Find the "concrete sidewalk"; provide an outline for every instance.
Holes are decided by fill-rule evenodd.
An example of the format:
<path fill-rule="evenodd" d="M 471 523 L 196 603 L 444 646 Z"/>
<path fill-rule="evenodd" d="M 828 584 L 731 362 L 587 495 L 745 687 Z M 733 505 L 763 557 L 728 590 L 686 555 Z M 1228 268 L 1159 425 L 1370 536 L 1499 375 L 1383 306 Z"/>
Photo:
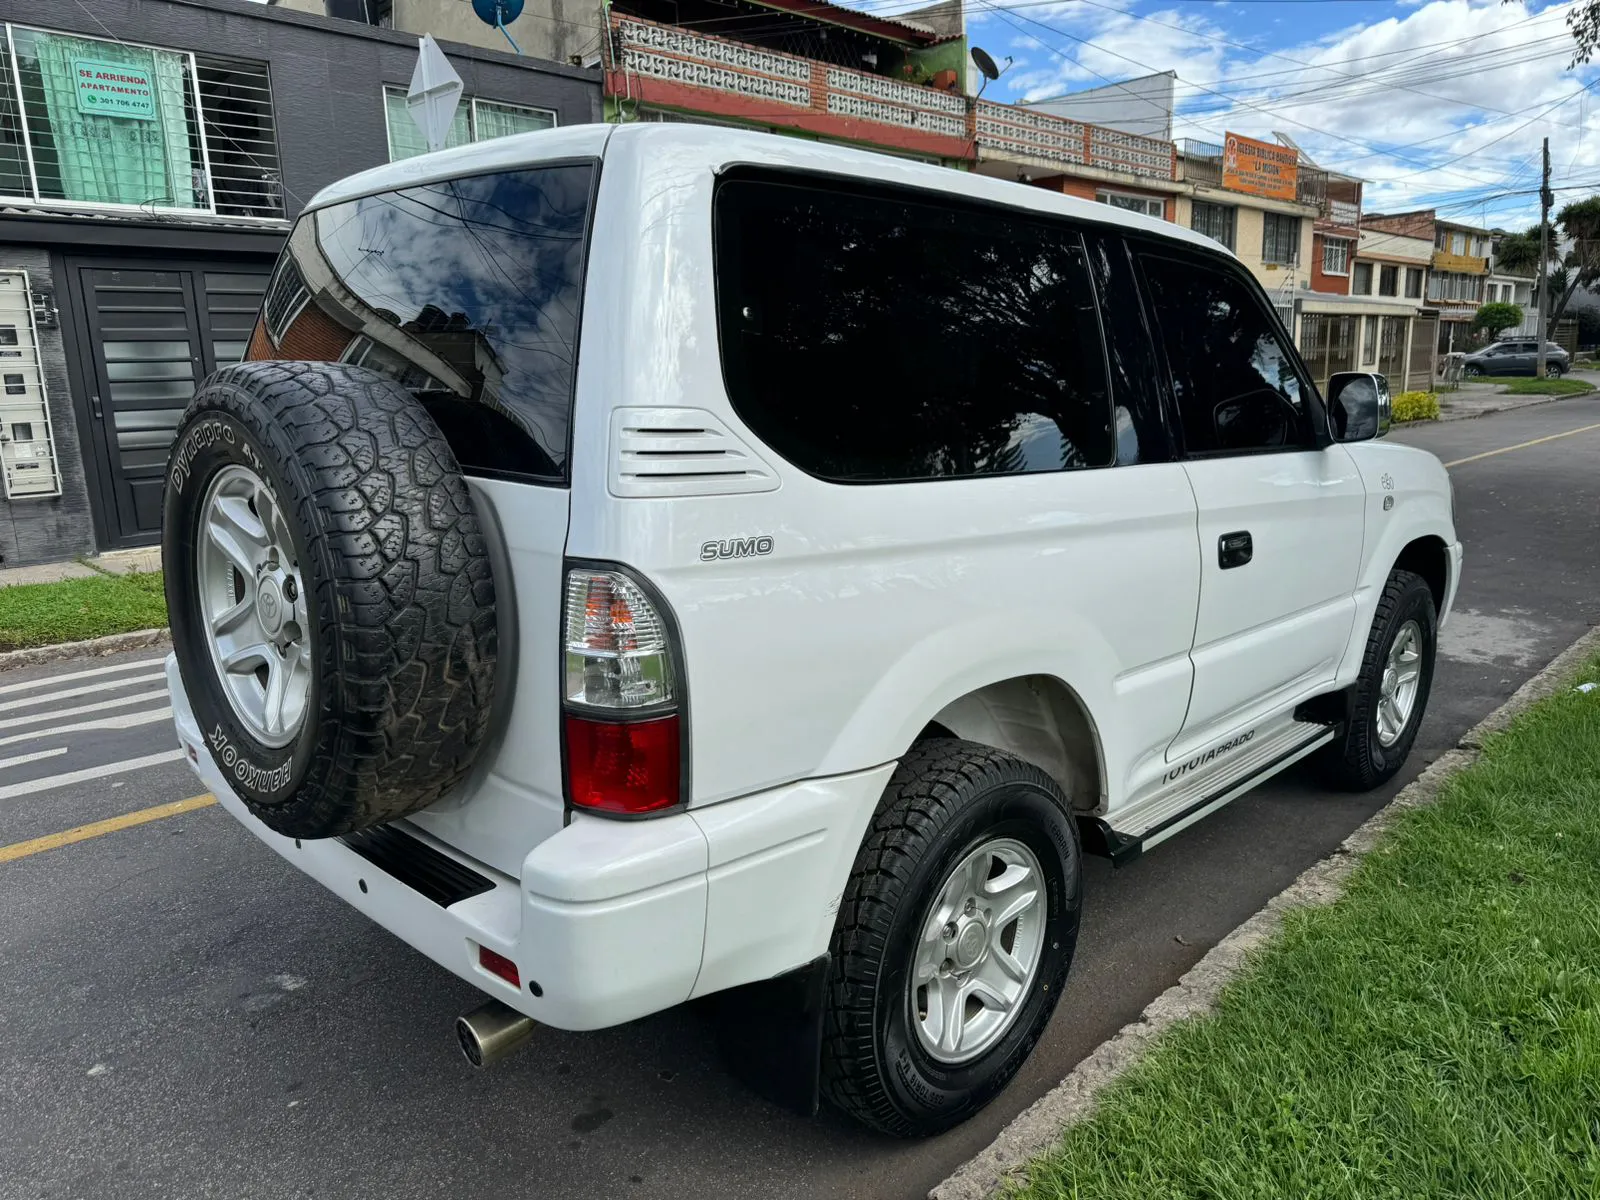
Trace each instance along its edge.
<path fill-rule="evenodd" d="M 121 575 L 159 571 L 161 567 L 161 552 L 158 546 L 111 552 L 82 559 L 12 568 L 0 568 L 0 588 L 17 585 L 55 582 L 67 579 L 86 578 L 104 574 Z"/>
<path fill-rule="evenodd" d="M 1571 396 L 1513 395 L 1506 394 L 1506 384 L 1463 381 L 1455 392 L 1439 391 L 1440 421 L 1449 421 L 1474 418 L 1494 413 L 1576 398 Z M 1600 389 L 1600 372 L 1585 367 L 1569 371 L 1569 378 L 1586 382 Z"/>

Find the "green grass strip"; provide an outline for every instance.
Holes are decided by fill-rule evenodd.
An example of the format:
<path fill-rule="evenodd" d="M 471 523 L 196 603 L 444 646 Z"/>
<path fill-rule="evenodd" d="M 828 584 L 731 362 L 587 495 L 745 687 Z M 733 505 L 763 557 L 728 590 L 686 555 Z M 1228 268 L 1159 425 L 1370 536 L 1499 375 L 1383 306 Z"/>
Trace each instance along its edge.
<path fill-rule="evenodd" d="M 1594 385 L 1586 381 L 1561 378 L 1536 379 L 1532 378 L 1520 378 L 1509 382 L 1506 393 L 1512 395 L 1571 395 L 1580 394 L 1594 390 Z"/>
<path fill-rule="evenodd" d="M 1261 1198 L 1511 1198 L 1600 1196 L 1600 696 L 1597 692 L 1557 694 L 1488 742 L 1481 761 L 1448 784 L 1438 804 L 1406 814 L 1359 869 L 1336 906 L 1290 913 L 1282 936 L 1226 991 L 1215 1014 L 1174 1029 L 1143 1062 L 1107 1091 L 1093 1118 L 1067 1132 L 1059 1148 L 1033 1163 L 1016 1195 L 1029 1198 Z M 1600 678 L 1600 659 L 1581 677 Z"/>
<path fill-rule="evenodd" d="M 105 635 L 166 626 L 167 619 L 161 572 L 120 576 L 106 575 L 48 583 L 0 587 L 0 651 L 82 640 Z"/>

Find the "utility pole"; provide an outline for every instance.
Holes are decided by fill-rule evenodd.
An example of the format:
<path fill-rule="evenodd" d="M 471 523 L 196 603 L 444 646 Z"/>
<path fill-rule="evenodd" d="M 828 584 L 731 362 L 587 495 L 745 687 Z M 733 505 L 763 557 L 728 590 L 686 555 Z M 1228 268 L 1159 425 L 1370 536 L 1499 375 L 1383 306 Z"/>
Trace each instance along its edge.
<path fill-rule="evenodd" d="M 1546 378 L 1546 355 L 1547 332 L 1549 270 L 1548 266 L 1550 233 L 1549 220 L 1552 198 L 1550 186 L 1550 162 L 1549 141 L 1547 137 L 1543 141 L 1543 171 L 1540 195 L 1541 207 L 1540 246 L 1540 269 L 1537 302 L 1537 338 L 1536 377 Z"/>

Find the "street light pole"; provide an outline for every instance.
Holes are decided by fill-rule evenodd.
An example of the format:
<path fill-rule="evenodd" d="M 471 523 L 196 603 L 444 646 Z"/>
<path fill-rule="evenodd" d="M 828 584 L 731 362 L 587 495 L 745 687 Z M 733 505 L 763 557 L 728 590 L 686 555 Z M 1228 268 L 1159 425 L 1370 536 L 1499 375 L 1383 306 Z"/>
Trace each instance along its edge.
<path fill-rule="evenodd" d="M 1537 302 L 1537 340 L 1536 377 L 1546 378 L 1547 353 L 1546 355 L 1549 275 L 1549 217 L 1552 204 L 1552 194 L 1550 188 L 1550 164 L 1549 141 L 1547 137 L 1543 141 L 1543 171 L 1540 197 L 1541 203 L 1540 250 L 1540 272 Z"/>

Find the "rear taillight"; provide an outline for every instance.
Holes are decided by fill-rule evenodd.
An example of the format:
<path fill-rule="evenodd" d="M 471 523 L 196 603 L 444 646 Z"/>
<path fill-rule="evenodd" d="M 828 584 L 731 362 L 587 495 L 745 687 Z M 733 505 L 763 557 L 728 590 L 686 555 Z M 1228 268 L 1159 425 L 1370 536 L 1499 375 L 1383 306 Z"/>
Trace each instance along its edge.
<path fill-rule="evenodd" d="M 680 727 L 677 715 L 642 721 L 605 722 L 581 718 L 569 712 L 565 715 L 568 773 L 568 794 L 574 807 L 615 814 L 641 814 L 673 807 L 678 803 L 680 782 Z"/>
<path fill-rule="evenodd" d="M 639 582 L 621 571 L 582 567 L 568 570 L 565 589 L 563 682 L 566 795 L 573 807 L 618 816 L 656 813 L 676 807 L 682 799 L 683 725 L 680 716 L 681 681 L 673 630 L 663 606 Z"/>

